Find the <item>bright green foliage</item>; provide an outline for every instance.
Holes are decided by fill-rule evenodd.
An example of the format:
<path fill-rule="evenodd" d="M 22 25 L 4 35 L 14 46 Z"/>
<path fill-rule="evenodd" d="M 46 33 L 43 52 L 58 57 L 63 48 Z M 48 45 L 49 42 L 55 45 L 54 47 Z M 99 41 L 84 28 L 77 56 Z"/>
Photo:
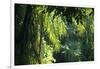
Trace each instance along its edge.
<path fill-rule="evenodd" d="M 64 22 L 61 17 L 60 15 L 54 16 L 55 10 L 53 11 L 49 14 L 50 13 L 46 13 L 45 18 L 45 24 L 44 22 L 45 28 L 46 30 L 49 35 L 49 39 L 50 39 L 54 46 L 55 51 L 58 51 L 60 47 L 60 43 L 59 38 L 63 35 L 65 35 L 67 31 L 65 30 L 67 29 L 65 24 L 64 23 Z M 53 17 L 54 17 L 54 18 L 53 19 Z"/>
<path fill-rule="evenodd" d="M 36 19 L 38 20 L 35 22 L 35 21 L 33 22 L 37 23 L 38 26 L 34 26 L 36 27 L 40 28 L 39 29 L 37 33 L 37 38 L 36 43 L 37 45 L 36 46 L 38 53 L 40 53 L 40 57 L 38 58 L 42 59 L 41 62 L 42 63 L 52 63 L 53 60 L 54 62 L 53 53 L 54 52 L 59 52 L 60 48 L 60 41 L 59 40 L 63 34 L 63 37 L 66 33 L 66 29 L 67 29 L 65 24 L 64 23 L 64 22 L 60 15 L 58 15 L 54 16 L 54 15 L 56 11 L 57 10 L 54 10 L 50 13 L 48 13 L 46 8 L 48 7 L 42 6 L 36 6 L 35 9 L 34 17 L 35 16 L 37 15 Z M 49 42 L 43 38 L 45 37 L 48 37 L 51 43 L 47 44 Z M 42 31 L 42 35 L 41 37 L 40 35 Z M 40 52 L 40 48 L 41 47 L 42 46 L 42 48 Z M 46 56 L 43 56 L 43 53 L 45 55 L 46 53 Z M 43 43 L 43 42 L 44 40 L 46 42 Z M 49 35 L 45 35 L 45 33 L 47 34 Z M 50 44 L 52 45 L 50 48 Z M 42 40 L 40 40 L 41 38 L 42 37 Z M 39 46 L 40 44 L 41 44 L 41 46 Z M 43 46 L 42 43 L 44 44 Z M 41 54 L 42 52 L 42 56 Z M 41 29 L 43 30 L 40 30 Z"/>
<path fill-rule="evenodd" d="M 53 47 L 52 49 L 49 44 L 48 46 L 45 42 L 47 41 L 44 41 L 44 48 L 43 52 L 44 50 L 43 55 L 42 63 L 52 63 L 53 60 L 55 63 L 55 59 L 53 57 L 53 53 L 52 55 L 53 51 Z"/>
<path fill-rule="evenodd" d="M 74 27 L 77 27 L 75 28 L 78 33 L 79 36 L 82 36 L 85 31 L 85 28 L 83 24 L 82 25 L 80 21 L 78 24 L 78 26 L 76 21 L 75 18 L 72 18 L 72 22 L 74 23 Z"/>
<path fill-rule="evenodd" d="M 16 65 L 35 64 L 43 64 L 56 63 L 67 62 L 86 61 L 90 61 L 94 60 L 94 26 L 93 22 L 94 18 L 94 9 L 92 8 L 69 7 L 59 6 L 58 8 L 58 6 L 34 5 L 27 5 L 15 4 L 15 63 Z"/>

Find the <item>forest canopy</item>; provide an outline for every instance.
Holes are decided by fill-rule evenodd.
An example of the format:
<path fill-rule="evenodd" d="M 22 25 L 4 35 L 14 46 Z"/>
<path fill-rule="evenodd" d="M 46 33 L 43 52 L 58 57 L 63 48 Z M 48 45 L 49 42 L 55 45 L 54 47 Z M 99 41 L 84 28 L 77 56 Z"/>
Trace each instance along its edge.
<path fill-rule="evenodd" d="M 76 7 L 58 6 L 40 5 L 21 4 L 15 4 L 15 24 L 14 22 L 15 28 L 15 50 L 15 65 L 19 65 L 34 64 L 44 64 L 57 63 L 72 62 L 89 61 L 93 61 L 94 59 L 94 22 L 93 24 L 94 18 L 94 8 L 82 7 Z"/>

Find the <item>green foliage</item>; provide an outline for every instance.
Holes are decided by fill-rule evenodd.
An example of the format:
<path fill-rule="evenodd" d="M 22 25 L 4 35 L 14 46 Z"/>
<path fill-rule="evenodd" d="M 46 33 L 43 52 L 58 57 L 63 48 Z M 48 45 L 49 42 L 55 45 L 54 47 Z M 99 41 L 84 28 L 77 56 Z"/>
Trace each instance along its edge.
<path fill-rule="evenodd" d="M 86 61 L 90 61 L 94 60 L 94 26 L 93 22 L 94 18 L 94 9 L 92 8 L 86 8 L 68 7 L 62 7 L 41 5 L 24 5 L 16 4 L 15 7 L 15 29 L 15 63 L 16 65 L 29 64 L 47 64 L 52 63 L 67 62 Z"/>
<path fill-rule="evenodd" d="M 54 10 L 50 13 L 47 12 L 45 15 L 45 24 L 44 22 L 45 28 L 46 30 L 49 35 L 49 39 L 50 39 L 54 46 L 54 50 L 57 51 L 59 51 L 60 45 L 60 43 L 59 38 L 63 35 L 65 35 L 67 31 L 66 30 L 66 25 L 65 25 L 63 20 L 60 15 L 54 16 L 55 10 Z"/>
<path fill-rule="evenodd" d="M 49 44 L 48 46 L 45 40 L 44 43 L 44 48 L 43 52 L 44 50 L 43 55 L 42 63 L 46 63 L 44 64 L 49 63 L 55 62 L 55 59 L 53 57 L 53 53 L 52 55 L 53 51 L 53 47 L 52 49 Z"/>

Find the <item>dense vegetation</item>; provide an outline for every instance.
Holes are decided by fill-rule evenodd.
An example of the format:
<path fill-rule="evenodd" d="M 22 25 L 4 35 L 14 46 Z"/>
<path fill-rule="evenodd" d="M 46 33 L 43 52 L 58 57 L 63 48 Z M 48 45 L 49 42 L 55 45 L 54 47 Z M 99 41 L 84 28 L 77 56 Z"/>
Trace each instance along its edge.
<path fill-rule="evenodd" d="M 68 62 L 89 61 L 93 61 L 94 59 L 94 26 L 93 22 L 94 18 L 94 9 L 92 8 L 70 7 L 59 6 L 36 5 L 29 5 L 19 4 L 15 4 L 15 65 L 35 64 L 40 64 L 55 63 Z"/>

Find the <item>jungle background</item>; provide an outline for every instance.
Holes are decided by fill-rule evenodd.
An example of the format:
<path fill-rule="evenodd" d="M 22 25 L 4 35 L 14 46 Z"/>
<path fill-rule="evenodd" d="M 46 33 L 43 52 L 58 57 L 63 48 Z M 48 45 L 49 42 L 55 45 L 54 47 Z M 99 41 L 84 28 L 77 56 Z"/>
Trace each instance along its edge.
<path fill-rule="evenodd" d="M 89 61 L 93 61 L 94 59 L 94 23 L 93 25 L 94 17 L 94 8 L 76 7 L 57 6 L 39 5 L 20 4 L 15 4 L 15 34 L 15 65 L 19 65 L 36 64 L 44 64 L 57 63 L 72 62 Z"/>

